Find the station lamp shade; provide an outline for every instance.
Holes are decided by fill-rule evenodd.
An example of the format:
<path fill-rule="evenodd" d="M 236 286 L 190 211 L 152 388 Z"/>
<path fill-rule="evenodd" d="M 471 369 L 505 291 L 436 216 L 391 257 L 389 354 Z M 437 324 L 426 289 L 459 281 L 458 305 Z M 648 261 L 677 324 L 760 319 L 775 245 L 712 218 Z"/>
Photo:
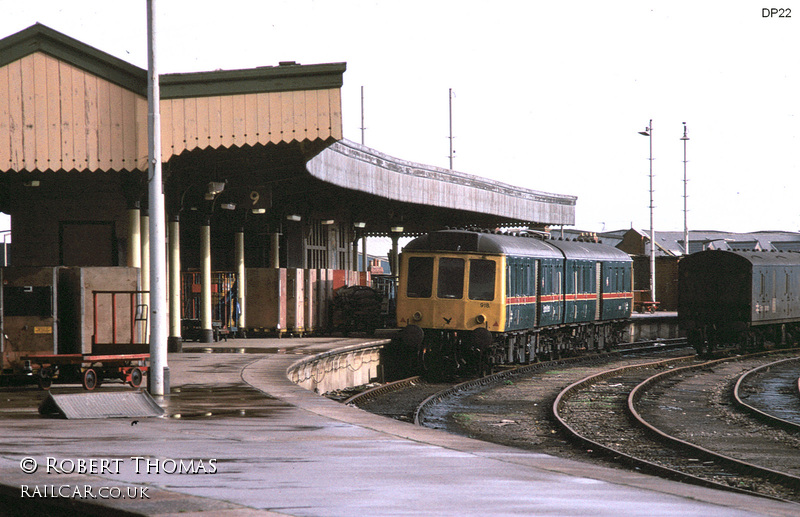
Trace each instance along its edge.
<path fill-rule="evenodd" d="M 225 190 L 225 181 L 208 181 L 208 187 L 206 193 L 212 196 L 215 196 L 224 190 Z"/>

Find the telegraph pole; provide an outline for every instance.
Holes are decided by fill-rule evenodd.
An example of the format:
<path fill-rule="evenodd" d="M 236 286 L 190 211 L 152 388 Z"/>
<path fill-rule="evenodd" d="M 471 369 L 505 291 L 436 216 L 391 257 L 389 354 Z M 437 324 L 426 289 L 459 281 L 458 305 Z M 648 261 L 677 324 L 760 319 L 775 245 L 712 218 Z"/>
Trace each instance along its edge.
<path fill-rule="evenodd" d="M 449 90 L 449 154 L 449 166 L 450 170 L 453 170 L 453 159 L 454 155 L 453 150 L 453 133 L 452 110 L 452 102 L 453 92 L 451 87 Z"/>
<path fill-rule="evenodd" d="M 360 126 L 361 134 L 361 144 L 364 145 L 365 143 L 365 135 L 364 114 L 364 87 L 362 84 L 361 89 L 361 128 Z"/>
<path fill-rule="evenodd" d="M 684 128 L 683 136 L 681 139 L 683 142 L 684 154 L 684 158 L 683 162 L 684 166 L 684 174 L 683 178 L 684 188 L 684 253 L 686 255 L 690 254 L 689 247 L 688 213 L 688 211 L 687 166 L 687 142 L 689 138 L 687 135 L 687 129 L 686 122 L 683 122 Z"/>

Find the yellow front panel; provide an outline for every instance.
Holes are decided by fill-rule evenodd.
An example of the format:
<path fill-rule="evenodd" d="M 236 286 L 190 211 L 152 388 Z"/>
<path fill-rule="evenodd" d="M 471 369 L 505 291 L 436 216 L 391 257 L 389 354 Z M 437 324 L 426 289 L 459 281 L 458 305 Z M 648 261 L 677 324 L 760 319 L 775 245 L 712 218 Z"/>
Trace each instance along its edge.
<path fill-rule="evenodd" d="M 470 330 L 480 327 L 485 327 L 492 331 L 501 331 L 505 326 L 505 309 L 502 296 L 505 279 L 504 257 L 472 254 L 443 253 L 439 254 L 414 252 L 401 255 L 400 280 L 397 297 L 397 313 L 398 325 L 402 327 L 413 323 L 423 328 L 453 330 Z M 492 300 L 470 300 L 470 287 L 469 283 L 471 260 L 489 260 L 495 263 L 494 274 L 494 295 Z M 409 260 L 413 257 L 434 257 L 432 282 L 430 296 L 408 297 L 408 282 Z M 463 292 L 461 298 L 447 298 L 439 292 L 440 261 L 443 257 L 464 260 Z"/>

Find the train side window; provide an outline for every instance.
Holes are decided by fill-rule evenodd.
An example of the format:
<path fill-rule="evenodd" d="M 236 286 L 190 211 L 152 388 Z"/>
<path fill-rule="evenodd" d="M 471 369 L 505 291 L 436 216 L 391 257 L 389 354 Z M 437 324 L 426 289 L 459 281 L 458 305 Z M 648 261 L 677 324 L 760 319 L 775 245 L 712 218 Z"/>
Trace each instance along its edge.
<path fill-rule="evenodd" d="M 465 264 L 463 259 L 443 257 L 439 259 L 439 266 L 437 290 L 437 294 L 438 298 L 462 299 L 463 295 L 463 291 Z"/>
<path fill-rule="evenodd" d="M 473 300 L 481 300 L 490 301 L 494 299 L 495 277 L 495 262 L 490 260 L 484 260 L 472 259 L 470 262 L 469 287 L 469 298 Z"/>
<path fill-rule="evenodd" d="M 407 296 L 411 298 L 430 298 L 432 293 L 433 269 L 433 257 L 410 257 L 408 264 Z"/>

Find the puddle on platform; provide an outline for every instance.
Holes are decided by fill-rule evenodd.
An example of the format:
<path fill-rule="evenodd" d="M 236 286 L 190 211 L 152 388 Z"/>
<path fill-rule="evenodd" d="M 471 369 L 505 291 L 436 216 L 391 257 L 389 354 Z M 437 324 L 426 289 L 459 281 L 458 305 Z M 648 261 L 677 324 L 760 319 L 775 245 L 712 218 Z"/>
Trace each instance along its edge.
<path fill-rule="evenodd" d="M 172 389 L 169 396 L 165 396 L 162 405 L 166 412 L 165 417 L 175 419 L 209 419 L 226 417 L 261 418 L 272 416 L 279 412 L 291 407 L 287 404 L 250 387 L 237 385 L 237 386 L 204 387 L 184 386 Z"/>
<path fill-rule="evenodd" d="M 171 389 L 171 394 L 159 399 L 159 403 L 165 410 L 165 418 L 189 420 L 231 417 L 244 418 L 263 418 L 272 416 L 292 406 L 248 386 L 242 385 L 234 385 L 214 387 L 185 385 Z M 40 389 L 36 386 L 0 388 L 0 421 L 11 420 L 39 419 L 38 407 L 47 396 L 48 392 Z M 52 392 L 57 393 L 87 393 L 79 386 L 62 386 L 54 385 Z M 114 390 L 116 386 L 102 386 L 99 391 Z M 118 389 L 127 390 L 132 388 L 120 384 Z"/>

